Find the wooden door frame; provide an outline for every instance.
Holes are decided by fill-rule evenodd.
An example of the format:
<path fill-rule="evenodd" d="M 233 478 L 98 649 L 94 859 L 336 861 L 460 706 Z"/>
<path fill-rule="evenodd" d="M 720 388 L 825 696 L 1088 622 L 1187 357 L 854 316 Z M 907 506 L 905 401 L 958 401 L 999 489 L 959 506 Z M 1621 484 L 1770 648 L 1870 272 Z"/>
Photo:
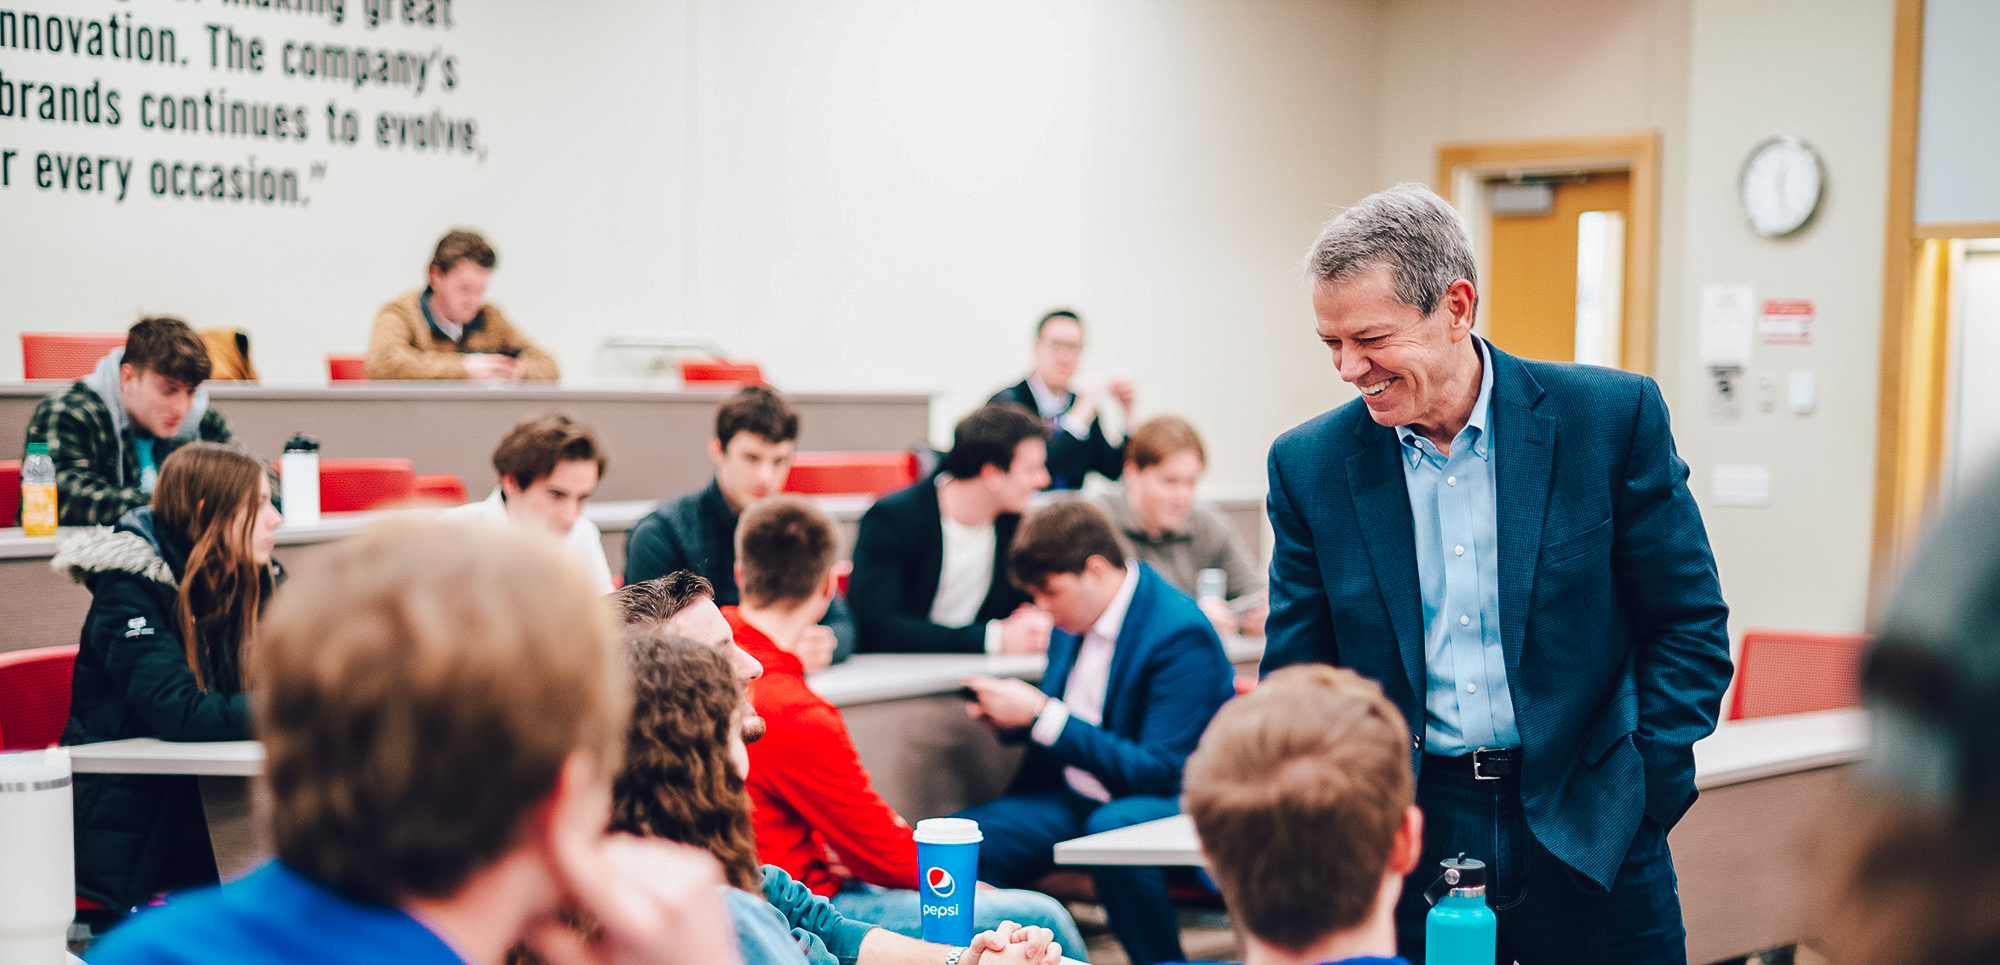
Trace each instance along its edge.
<path fill-rule="evenodd" d="M 1439 146 L 1436 188 L 1463 213 L 1478 234 L 1486 222 L 1477 185 L 1487 178 L 1521 172 L 1600 170 L 1625 170 L 1630 179 L 1623 332 L 1621 351 L 1622 367 L 1643 374 L 1654 375 L 1659 200 L 1660 134 L 1655 130 L 1561 138 L 1449 144 Z"/>

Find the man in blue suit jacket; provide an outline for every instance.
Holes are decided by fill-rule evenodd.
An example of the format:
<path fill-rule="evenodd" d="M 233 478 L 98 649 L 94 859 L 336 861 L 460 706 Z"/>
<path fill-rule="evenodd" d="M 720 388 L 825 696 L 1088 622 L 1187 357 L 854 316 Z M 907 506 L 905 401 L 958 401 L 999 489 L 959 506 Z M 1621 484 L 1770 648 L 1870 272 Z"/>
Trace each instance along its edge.
<path fill-rule="evenodd" d="M 1270 449 L 1268 510 L 1275 532 L 1265 669 L 1318 660 L 1374 676 L 1412 724 L 1412 751 L 1426 823 L 1424 861 L 1409 879 L 1396 917 L 1404 957 L 1422 961 L 1424 891 L 1441 859 L 1464 851 L 1496 871 L 1487 898 L 1499 914 L 1502 960 L 1524 962 L 1684 962 L 1684 935 L 1666 834 L 1695 799 L 1692 744 L 1712 731 L 1731 671 L 1724 605 L 1704 528 L 1676 454 L 1662 397 L 1651 379 L 1610 369 L 1516 359 L 1471 334 L 1476 298 L 1470 239 L 1453 209 L 1423 186 L 1405 185 L 1367 198 L 1326 225 L 1310 256 L 1318 335 L 1362 397 L 1283 434 Z"/>
<path fill-rule="evenodd" d="M 1003 887 L 1025 887 L 1053 868 L 1052 846 L 1063 840 L 1178 814 L 1183 765 L 1215 712 L 1233 695 L 1233 670 L 1213 629 L 1198 605 L 1143 563 L 1127 561 L 1105 516 L 1088 502 L 1064 502 L 1042 509 L 1021 523 L 1010 556 L 1010 572 L 1057 624 L 1040 690 L 1012 679 L 972 678 L 965 683 L 979 695 L 969 711 L 1004 735 L 1028 737 L 1027 753 L 1008 796 L 961 812 L 983 828 L 979 880 Z M 1155 867 L 1096 867 L 1091 870 L 1111 927 L 1135 965 L 1183 958 L 1164 871 Z"/>

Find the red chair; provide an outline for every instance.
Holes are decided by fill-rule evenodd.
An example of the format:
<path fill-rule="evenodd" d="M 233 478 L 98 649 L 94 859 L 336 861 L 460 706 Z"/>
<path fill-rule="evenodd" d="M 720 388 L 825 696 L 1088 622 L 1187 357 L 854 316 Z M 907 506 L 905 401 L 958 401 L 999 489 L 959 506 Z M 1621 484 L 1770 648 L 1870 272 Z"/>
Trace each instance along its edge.
<path fill-rule="evenodd" d="M 14 527 L 19 525 L 21 460 L 0 460 L 0 527 Z"/>
<path fill-rule="evenodd" d="M 683 385 L 692 388 L 716 388 L 748 386 L 766 384 L 759 365 L 753 363 L 720 359 L 700 360 L 681 359 L 678 365 Z"/>
<path fill-rule="evenodd" d="M 89 374 L 109 351 L 124 347 L 126 334 L 38 333 L 22 333 L 20 337 L 23 351 L 24 378 L 30 380 L 75 380 Z"/>
<path fill-rule="evenodd" d="M 892 453 L 801 453 L 797 455 L 783 489 L 787 493 L 810 494 L 868 494 L 878 496 L 907 486 L 916 480 L 918 472 L 916 455 L 906 452 Z"/>
<path fill-rule="evenodd" d="M 419 499 L 443 503 L 453 506 L 462 505 L 468 501 L 467 490 L 462 478 L 454 473 L 432 473 L 415 475 L 415 494 Z"/>
<path fill-rule="evenodd" d="M 1866 634 L 1755 630 L 1745 634 L 1737 665 L 1735 689 L 1727 719 L 1736 720 L 1860 706 L 1858 677 L 1861 654 L 1869 639 Z"/>
<path fill-rule="evenodd" d="M 364 355 L 350 355 L 328 354 L 327 359 L 329 381 L 335 382 L 348 381 L 367 381 Z"/>
<path fill-rule="evenodd" d="M 41 749 L 59 743 L 68 717 L 74 663 L 79 649 L 77 644 L 0 653 L 0 750 L 12 751 Z"/>
<path fill-rule="evenodd" d="M 416 493 L 416 475 L 410 460 L 394 458 L 348 459 L 321 458 L 319 466 L 320 482 L 320 507 L 323 512 L 347 512 L 362 511 L 413 498 Z"/>

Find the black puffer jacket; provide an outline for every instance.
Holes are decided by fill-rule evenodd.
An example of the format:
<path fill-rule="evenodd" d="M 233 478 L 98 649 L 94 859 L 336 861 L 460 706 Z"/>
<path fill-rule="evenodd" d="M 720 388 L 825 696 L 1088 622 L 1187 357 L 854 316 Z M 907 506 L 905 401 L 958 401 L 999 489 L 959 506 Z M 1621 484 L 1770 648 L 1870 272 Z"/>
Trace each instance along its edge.
<path fill-rule="evenodd" d="M 189 547 L 155 527 L 150 506 L 129 511 L 115 527 L 87 531 L 63 543 L 51 564 L 88 586 L 94 598 L 81 634 L 64 745 L 146 737 L 175 741 L 243 740 L 252 737 L 248 699 L 242 688 L 236 627 L 223 628 L 204 641 L 202 659 L 208 690 L 200 689 L 187 663 L 173 610 Z M 173 775 L 78 774 L 74 786 L 77 894 L 121 910 L 144 904 L 155 892 L 214 879 L 216 873 L 195 777 Z"/>

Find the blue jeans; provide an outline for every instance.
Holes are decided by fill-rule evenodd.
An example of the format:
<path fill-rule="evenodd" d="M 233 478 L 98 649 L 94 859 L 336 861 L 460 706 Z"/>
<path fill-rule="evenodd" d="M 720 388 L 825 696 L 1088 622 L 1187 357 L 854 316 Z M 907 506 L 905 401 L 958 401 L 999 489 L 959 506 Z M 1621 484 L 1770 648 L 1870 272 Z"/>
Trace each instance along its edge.
<path fill-rule="evenodd" d="M 1066 787 L 1012 795 L 964 810 L 956 816 L 978 820 L 983 834 L 979 858 L 980 879 L 1002 887 L 1023 887 L 1054 869 L 1053 845 L 1060 841 L 1146 822 L 1180 813 L 1177 799 L 1136 795 L 1103 803 L 1078 795 Z M 1171 903 L 1165 871 L 1160 867 L 1094 866 L 1089 869 L 1112 930 L 1134 965 L 1183 960 L 1176 912 Z"/>
<path fill-rule="evenodd" d="M 1482 781 L 1426 764 L 1416 797 L 1425 817 L 1423 850 L 1418 868 L 1407 877 L 1396 912 L 1399 952 L 1412 963 L 1424 961 L 1424 920 L 1429 907 L 1422 894 L 1440 875 L 1439 862 L 1460 853 L 1486 862 L 1489 876 L 1487 899 L 1499 919 L 1498 962 L 1537 965 L 1618 962 L 1622 965 L 1685 964 L 1685 936 L 1666 831 L 1650 819 L 1643 819 L 1609 893 L 1547 851 L 1527 827 L 1517 779 Z"/>
<path fill-rule="evenodd" d="M 1058 900 L 1039 892 L 1003 889 L 977 891 L 974 904 L 975 932 L 993 929 L 1003 921 L 1046 927 L 1052 930 L 1066 957 L 1087 961 L 1084 942 L 1070 914 Z M 830 899 L 836 910 L 846 918 L 875 925 L 888 931 L 914 938 L 922 938 L 918 893 L 914 890 L 886 889 L 856 882 Z"/>

